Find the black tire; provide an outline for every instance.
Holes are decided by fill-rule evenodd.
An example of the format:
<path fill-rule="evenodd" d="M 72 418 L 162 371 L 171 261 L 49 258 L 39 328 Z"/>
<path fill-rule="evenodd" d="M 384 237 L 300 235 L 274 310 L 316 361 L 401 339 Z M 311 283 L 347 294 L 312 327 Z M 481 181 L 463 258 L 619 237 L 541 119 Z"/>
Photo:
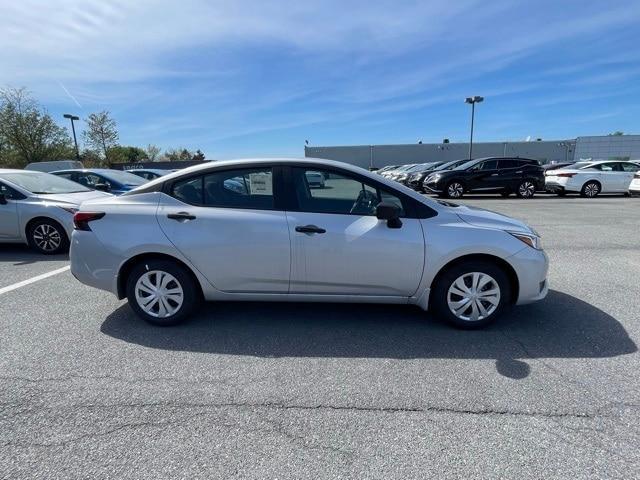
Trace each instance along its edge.
<path fill-rule="evenodd" d="M 39 252 L 46 255 L 52 255 L 67 252 L 69 248 L 69 240 L 63 227 L 57 221 L 50 219 L 40 219 L 30 224 L 27 233 L 27 239 L 30 247 Z"/>
<path fill-rule="evenodd" d="M 560 190 L 556 192 L 556 195 L 562 197 L 566 196 L 567 194 L 567 192 L 563 190 Z"/>
<path fill-rule="evenodd" d="M 532 198 L 535 194 L 536 187 L 535 186 L 535 182 L 528 179 L 521 182 L 516 189 L 516 195 L 520 198 L 526 198 L 524 199 Z"/>
<path fill-rule="evenodd" d="M 143 261 L 133 267 L 126 281 L 126 293 L 129 304 L 136 314 L 148 323 L 159 326 L 171 326 L 184 322 L 197 308 L 201 301 L 200 287 L 189 272 L 178 263 L 170 260 L 155 259 Z M 136 286 L 139 279 L 144 275 L 153 271 L 164 272 L 170 274 L 183 292 L 183 300 L 177 311 L 169 316 L 159 317 L 146 312 L 138 302 L 136 295 Z M 172 301 L 167 304 L 173 309 L 178 305 Z M 173 280 L 166 285 L 170 288 L 175 288 Z M 155 302 L 159 306 L 159 302 Z"/>
<path fill-rule="evenodd" d="M 454 180 L 448 183 L 445 187 L 443 194 L 445 198 L 459 199 L 463 197 L 464 193 L 464 187 L 462 183 Z"/>
<path fill-rule="evenodd" d="M 507 307 L 511 305 L 511 297 L 512 287 L 508 275 L 501 267 L 488 261 L 478 260 L 473 260 L 458 264 L 449 268 L 439 275 L 430 296 L 430 309 L 438 316 L 456 327 L 464 329 L 472 329 L 481 328 L 495 321 Z M 448 294 L 450 288 L 462 275 L 479 272 L 489 276 L 498 284 L 500 295 L 497 307 L 488 316 L 477 320 L 464 319 L 457 317 L 448 305 Z M 486 286 L 492 289 L 493 285 L 489 284 Z M 489 305 L 485 302 L 483 306 Z M 467 313 L 463 310 L 462 314 Z"/>
<path fill-rule="evenodd" d="M 510 196 L 511 192 L 509 190 L 505 190 L 505 191 L 500 192 L 500 195 L 504 198 L 508 198 Z"/>
<path fill-rule="evenodd" d="M 582 188 L 580 194 L 582 197 L 593 198 L 599 194 L 601 190 L 601 186 L 599 182 L 592 180 L 585 183 Z"/>

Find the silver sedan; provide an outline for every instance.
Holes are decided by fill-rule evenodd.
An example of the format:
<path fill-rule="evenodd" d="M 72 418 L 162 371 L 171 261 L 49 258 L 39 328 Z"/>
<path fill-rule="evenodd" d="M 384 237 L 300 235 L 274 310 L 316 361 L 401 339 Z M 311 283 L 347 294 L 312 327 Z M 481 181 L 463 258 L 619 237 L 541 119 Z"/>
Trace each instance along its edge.
<path fill-rule="evenodd" d="M 80 204 L 86 200 L 111 197 L 112 195 L 101 192 L 92 191 L 73 182 L 50 174 L 35 171 L 0 169 L 0 243 L 27 243 L 34 249 L 45 254 L 54 254 L 67 251 L 72 230 L 72 219 Z"/>
<path fill-rule="evenodd" d="M 546 297 L 548 262 L 537 233 L 524 223 L 496 213 L 429 199 L 395 182 L 354 166 L 320 159 L 267 159 L 218 162 L 193 167 L 160 178 L 119 197 L 84 203 L 75 216 L 70 258 L 72 274 L 81 282 L 128 298 L 130 306 L 141 318 L 158 325 L 174 324 L 186 319 L 202 299 L 214 301 L 294 301 L 411 304 L 430 310 L 459 327 L 472 328 L 486 325 L 512 304 L 527 304 Z M 324 189 L 310 188 L 310 172 L 321 174 L 326 179 Z M 229 179 L 243 182 L 243 190 L 230 188 Z"/>

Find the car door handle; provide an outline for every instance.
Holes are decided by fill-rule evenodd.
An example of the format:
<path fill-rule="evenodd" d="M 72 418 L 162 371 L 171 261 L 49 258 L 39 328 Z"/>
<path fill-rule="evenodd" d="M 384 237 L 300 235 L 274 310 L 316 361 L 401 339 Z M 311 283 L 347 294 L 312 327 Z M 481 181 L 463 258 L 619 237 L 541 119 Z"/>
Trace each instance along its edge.
<path fill-rule="evenodd" d="M 192 215 L 187 212 L 180 212 L 173 214 L 169 214 L 166 216 L 170 219 L 179 221 L 182 220 L 192 220 L 196 219 L 196 215 Z"/>
<path fill-rule="evenodd" d="M 494 173 L 494 174 L 489 175 L 492 177 L 494 177 L 500 175 L 498 173 Z"/>
<path fill-rule="evenodd" d="M 318 227 L 314 225 L 307 225 L 303 226 L 297 226 L 295 227 L 295 231 L 301 233 L 316 233 L 321 234 L 326 233 L 326 230 L 322 228 Z"/>
<path fill-rule="evenodd" d="M 515 173 L 517 174 L 522 173 L 524 172 L 522 171 L 516 171 Z"/>

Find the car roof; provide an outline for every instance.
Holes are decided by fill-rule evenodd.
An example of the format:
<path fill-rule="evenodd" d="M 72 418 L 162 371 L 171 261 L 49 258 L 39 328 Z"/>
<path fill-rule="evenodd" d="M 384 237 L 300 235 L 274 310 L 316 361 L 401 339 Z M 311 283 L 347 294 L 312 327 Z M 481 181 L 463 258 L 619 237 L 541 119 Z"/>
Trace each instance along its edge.
<path fill-rule="evenodd" d="M 45 172 L 34 170 L 11 169 L 8 169 L 0 168 L 0 174 L 5 173 L 20 173 L 33 174 L 37 174 L 48 173 L 46 172 Z"/>
<path fill-rule="evenodd" d="M 103 173 L 107 173 L 112 171 L 116 171 L 115 169 L 99 168 L 86 168 L 82 169 L 67 169 L 57 170 L 50 173 L 71 172 L 88 172 Z"/>

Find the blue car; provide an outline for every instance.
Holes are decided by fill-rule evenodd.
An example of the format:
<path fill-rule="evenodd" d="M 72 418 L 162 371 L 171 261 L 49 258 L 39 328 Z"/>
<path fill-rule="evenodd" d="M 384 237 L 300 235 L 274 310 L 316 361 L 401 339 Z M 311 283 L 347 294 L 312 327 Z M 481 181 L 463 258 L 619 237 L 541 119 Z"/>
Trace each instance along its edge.
<path fill-rule="evenodd" d="M 96 168 L 94 169 L 83 169 L 61 170 L 50 173 L 70 180 L 91 189 L 108 192 L 118 196 L 149 181 L 128 172 L 117 170 Z"/>

